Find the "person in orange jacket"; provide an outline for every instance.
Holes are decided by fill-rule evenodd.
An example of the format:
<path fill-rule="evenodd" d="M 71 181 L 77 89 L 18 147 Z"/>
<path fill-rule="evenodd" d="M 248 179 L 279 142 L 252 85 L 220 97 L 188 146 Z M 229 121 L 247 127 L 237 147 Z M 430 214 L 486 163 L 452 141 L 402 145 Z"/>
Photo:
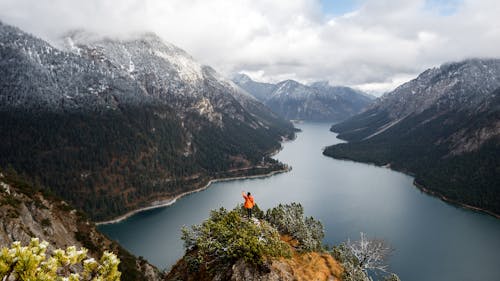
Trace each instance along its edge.
<path fill-rule="evenodd" d="M 247 211 L 247 215 L 249 219 L 251 218 L 252 214 L 252 208 L 253 208 L 255 204 L 254 202 L 254 198 L 249 191 L 246 195 L 245 192 L 242 192 L 242 195 L 245 200 L 244 207 Z"/>

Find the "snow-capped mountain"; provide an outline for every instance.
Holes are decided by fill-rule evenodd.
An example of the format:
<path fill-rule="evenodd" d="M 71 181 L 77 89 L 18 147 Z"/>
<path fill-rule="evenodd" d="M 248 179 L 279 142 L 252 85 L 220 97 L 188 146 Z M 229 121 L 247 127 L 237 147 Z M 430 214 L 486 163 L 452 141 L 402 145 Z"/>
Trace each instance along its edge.
<path fill-rule="evenodd" d="M 138 83 L 122 75 L 118 70 L 101 63 L 96 63 L 81 56 L 60 50 L 41 40 L 23 32 L 16 28 L 0 23 L 0 45 L 2 53 L 0 72 L 1 77 L 0 84 L 1 91 L 0 100 L 0 109 L 5 110 L 9 109 L 40 110 L 49 110 L 55 112 L 67 110 L 78 110 L 84 107 L 100 110 L 108 108 L 116 108 L 117 103 L 141 103 L 144 99 L 145 93 Z"/>
<path fill-rule="evenodd" d="M 265 102 L 270 96 L 276 87 L 276 85 L 269 83 L 257 82 L 253 80 L 248 76 L 244 74 L 238 74 L 233 77 L 233 82 L 262 102 Z"/>
<path fill-rule="evenodd" d="M 444 64 L 439 67 L 429 69 L 421 74 L 415 79 L 402 85 L 390 93 L 384 95 L 380 101 L 374 106 L 382 110 L 388 110 L 391 116 L 398 118 L 413 113 L 420 113 L 433 106 L 437 106 L 445 110 L 460 108 L 469 108 L 474 109 L 482 102 L 492 97 L 488 95 L 500 86 L 500 59 L 470 59 L 464 61 L 453 63 Z"/>
<path fill-rule="evenodd" d="M 14 27 L 0 23 L 0 116 L 2 120 L 0 127 L 0 166 L 12 165 L 16 170 L 38 178 L 57 193 L 88 211 L 96 218 L 108 217 L 203 185 L 208 179 L 238 173 L 260 173 L 282 168 L 275 162 L 263 157 L 280 146 L 280 139 L 293 136 L 293 126 L 273 113 L 261 103 L 210 67 L 202 65 L 181 49 L 163 41 L 154 34 L 138 34 L 125 39 L 106 38 L 83 31 L 71 31 L 54 46 Z"/>
<path fill-rule="evenodd" d="M 500 59 L 470 59 L 460 62 L 444 64 L 439 67 L 426 70 L 415 79 L 403 84 L 391 92 L 383 96 L 364 112 L 341 124 L 334 126 L 342 132 L 345 138 L 356 140 L 365 138 L 369 138 L 381 133 L 400 122 L 431 111 L 437 114 L 442 114 L 453 111 L 466 112 L 473 114 L 478 114 L 486 110 L 494 103 L 496 96 L 494 91 L 500 87 Z M 355 124 L 359 124 L 351 128 L 354 133 L 351 138 L 349 131 L 340 128 L 348 127 Z M 430 118 L 427 122 L 432 121 Z"/>
<path fill-rule="evenodd" d="M 326 148 L 325 154 L 332 156 L 382 164 L 416 174 L 416 182 L 437 193 L 444 196 L 449 200 L 462 202 L 500 214 L 500 184 L 498 169 L 500 165 L 500 59 L 471 59 L 458 62 L 450 63 L 425 71 L 415 79 L 400 86 L 392 92 L 385 95 L 364 112 L 332 127 L 333 131 L 339 132 L 339 137 L 352 142 Z"/>
<path fill-rule="evenodd" d="M 293 80 L 287 80 L 274 84 L 255 82 L 249 77 L 243 74 L 239 74 L 232 80 L 238 85 L 263 102 L 275 112 L 287 119 L 292 120 L 335 121 L 343 120 L 359 112 L 365 107 L 372 102 L 372 99 L 366 95 L 358 91 L 348 87 L 335 87 L 331 86 L 326 82 L 317 82 L 310 85 L 305 85 Z"/>
<path fill-rule="evenodd" d="M 223 125 L 222 116 L 246 122 L 255 128 L 262 126 L 272 126 L 272 122 L 283 122 L 281 120 L 254 98 L 243 91 L 232 82 L 218 74 L 214 69 L 199 63 L 183 50 L 162 40 L 154 34 L 150 33 L 137 35 L 126 40 L 101 39 L 83 32 L 77 33 L 73 32 L 64 39 L 65 47 L 68 51 L 94 59 L 104 61 L 139 83 L 145 90 L 147 95 L 176 108 L 182 116 L 187 113 L 194 113 L 202 115 L 219 126 Z"/>

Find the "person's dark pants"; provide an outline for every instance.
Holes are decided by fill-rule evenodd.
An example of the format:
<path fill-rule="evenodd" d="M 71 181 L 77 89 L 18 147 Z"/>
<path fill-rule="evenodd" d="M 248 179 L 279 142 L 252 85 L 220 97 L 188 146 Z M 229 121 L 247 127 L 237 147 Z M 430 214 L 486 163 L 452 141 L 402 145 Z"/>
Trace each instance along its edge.
<path fill-rule="evenodd" d="M 247 208 L 247 217 L 250 218 L 252 217 L 252 208 Z"/>

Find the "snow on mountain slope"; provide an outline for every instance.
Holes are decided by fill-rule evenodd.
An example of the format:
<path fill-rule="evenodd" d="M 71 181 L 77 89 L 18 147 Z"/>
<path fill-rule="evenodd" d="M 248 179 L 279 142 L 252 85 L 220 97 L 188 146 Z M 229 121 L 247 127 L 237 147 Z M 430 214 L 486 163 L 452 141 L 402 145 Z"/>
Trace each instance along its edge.
<path fill-rule="evenodd" d="M 41 181 L 53 191 L 89 213 L 95 219 L 108 218 L 147 204 L 160 198 L 169 198 L 203 185 L 212 178 L 248 173 L 257 174 L 282 169 L 282 165 L 265 157 L 279 147 L 281 139 L 292 137 L 294 132 L 293 125 L 272 113 L 269 109 L 208 66 L 203 66 L 182 50 L 149 33 L 119 39 L 107 38 L 82 31 L 69 32 L 55 47 L 46 42 L 9 25 L 0 24 L 0 117 L 0 166 L 12 165 L 15 169 Z"/>
<path fill-rule="evenodd" d="M 360 111 L 373 100 L 360 92 L 347 87 L 334 87 L 324 82 L 319 82 L 309 85 L 305 85 L 293 80 L 286 80 L 276 84 L 262 83 L 256 82 L 246 75 L 240 74 L 233 78 L 234 82 L 270 107 L 273 111 L 287 119 L 296 120 L 329 121 L 337 121 L 345 119 Z"/>
<path fill-rule="evenodd" d="M 251 118 L 245 117 L 245 104 L 256 103 L 255 99 L 236 86 L 229 80 L 223 77 L 210 67 L 201 65 L 183 50 L 164 41 L 156 35 L 149 33 L 136 35 L 126 39 L 116 39 L 104 38 L 82 32 L 71 32 L 65 39 L 65 49 L 79 55 L 106 63 L 121 72 L 122 75 L 128 75 L 142 85 L 148 95 L 174 106 L 182 113 L 181 117 L 190 112 L 196 112 L 220 127 L 223 126 L 223 113 L 229 118 L 247 122 L 255 128 L 261 126 Z"/>
<path fill-rule="evenodd" d="M 415 79 L 398 87 L 394 91 L 383 96 L 380 101 L 373 107 L 389 111 L 391 116 L 398 117 L 412 113 L 420 113 L 432 106 L 436 105 L 444 108 L 475 107 L 483 101 L 488 98 L 488 94 L 492 92 L 500 86 L 500 59 L 471 59 L 460 62 L 444 64 L 439 67 L 430 69 L 422 73 Z"/>
<path fill-rule="evenodd" d="M 412 118 L 432 109 L 434 113 L 423 120 L 422 124 L 450 111 L 458 111 L 476 113 L 486 110 L 494 99 L 496 89 L 500 87 L 500 59 L 470 59 L 459 62 L 443 64 L 439 67 L 426 70 L 415 79 L 403 84 L 391 92 L 383 96 L 363 113 L 352 118 L 344 123 L 339 124 L 335 127 L 349 139 L 362 139 L 377 135 L 386 129 L 390 124 L 394 124 L 396 120 L 402 121 L 406 118 Z"/>
<path fill-rule="evenodd" d="M 464 204 L 486 210 L 492 214 L 500 215 L 500 182 L 498 170 L 500 163 L 500 59 L 470 59 L 459 62 L 447 63 L 437 68 L 430 69 L 420 74 L 417 78 L 402 85 L 392 92 L 385 95 L 365 111 L 343 122 L 333 125 L 332 130 L 339 133 L 338 137 L 350 142 L 331 146 L 325 149 L 324 154 L 334 157 L 384 165 L 389 164 L 392 168 L 410 173 L 415 176 L 415 182 L 421 187 L 449 201 Z"/>
<path fill-rule="evenodd" d="M 98 64 L 71 53 L 60 50 L 37 38 L 23 32 L 17 28 L 0 23 L 0 50 L 2 57 L 0 71 L 1 76 L 0 85 L 2 92 L 0 96 L 0 108 L 20 108 L 34 110 L 49 109 L 53 111 L 78 110 L 90 107 L 94 110 L 116 109 L 118 103 L 134 103 L 139 104 L 148 100 L 144 97 L 144 92 L 135 81 L 122 77 L 119 72 L 102 64 Z"/>

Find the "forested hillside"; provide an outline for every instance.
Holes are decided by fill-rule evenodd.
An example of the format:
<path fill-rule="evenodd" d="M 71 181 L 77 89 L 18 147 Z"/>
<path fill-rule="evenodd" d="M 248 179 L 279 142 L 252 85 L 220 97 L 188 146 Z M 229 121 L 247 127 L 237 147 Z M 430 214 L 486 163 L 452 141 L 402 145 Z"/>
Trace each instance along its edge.
<path fill-rule="evenodd" d="M 323 154 L 334 157 L 384 165 L 389 164 L 391 168 L 404 171 L 415 176 L 415 183 L 420 187 L 449 201 L 470 205 L 470 207 L 484 209 L 496 215 L 500 213 L 500 60 L 469 60 L 461 62 L 448 64 L 424 72 L 417 78 L 399 87 L 393 92 L 386 95 L 376 104 L 363 113 L 332 127 L 333 132 L 339 132 L 339 137 L 350 141 L 326 148 Z"/>
<path fill-rule="evenodd" d="M 280 140 L 294 137 L 293 125 L 274 114 L 257 100 L 240 90 L 209 67 L 201 65 L 180 49 L 163 41 L 153 34 L 143 34 L 127 40 L 104 38 L 82 32 L 74 32 L 61 39 L 61 47 L 57 48 L 14 27 L 0 23 L 0 121 L 0 167 L 10 166 L 32 180 L 38 182 L 90 214 L 96 220 L 106 219 L 159 200 L 167 200 L 181 193 L 204 186 L 211 178 L 259 174 L 284 169 L 283 165 L 266 156 L 280 148 Z"/>

